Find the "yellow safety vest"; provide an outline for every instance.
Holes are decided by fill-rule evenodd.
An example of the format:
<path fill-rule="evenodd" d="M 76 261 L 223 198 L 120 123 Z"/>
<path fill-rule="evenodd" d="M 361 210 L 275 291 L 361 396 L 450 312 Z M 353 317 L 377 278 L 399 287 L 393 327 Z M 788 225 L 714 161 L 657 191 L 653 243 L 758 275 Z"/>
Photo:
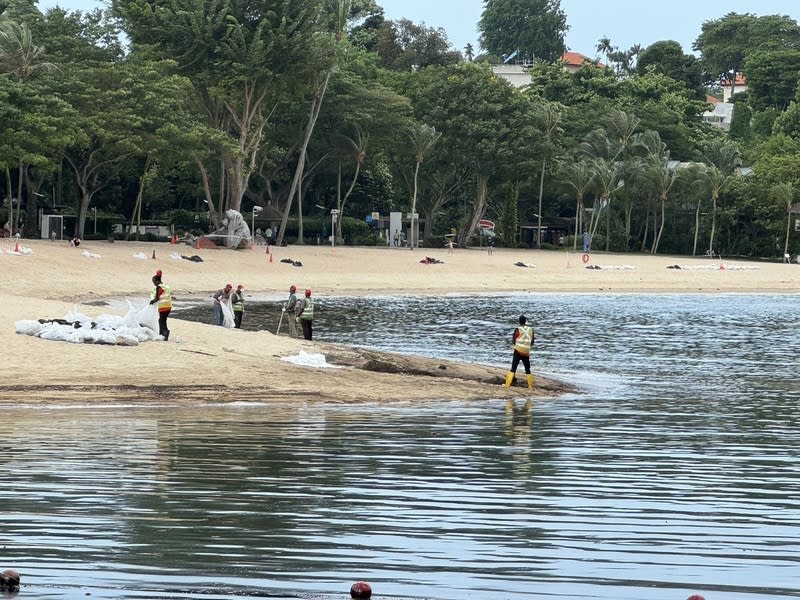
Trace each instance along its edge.
<path fill-rule="evenodd" d="M 157 294 L 158 287 L 160 286 L 163 291 L 162 295 L 158 299 L 157 307 L 159 312 L 163 312 L 171 310 L 172 306 L 171 289 L 166 283 L 162 283 L 155 287 L 151 295 L 151 299 L 155 299 Z"/>
<path fill-rule="evenodd" d="M 233 297 L 233 302 L 232 307 L 234 312 L 244 312 L 244 297 L 243 293 L 234 292 Z"/>
<path fill-rule="evenodd" d="M 314 304 L 312 299 L 313 298 L 309 297 L 304 299 L 304 307 L 303 311 L 300 315 L 300 320 L 313 320 L 314 312 Z"/>
<path fill-rule="evenodd" d="M 517 331 L 520 332 L 516 338 L 514 348 L 519 354 L 525 355 L 529 355 L 533 343 L 534 335 L 534 331 L 532 327 L 525 325 L 518 327 Z"/>

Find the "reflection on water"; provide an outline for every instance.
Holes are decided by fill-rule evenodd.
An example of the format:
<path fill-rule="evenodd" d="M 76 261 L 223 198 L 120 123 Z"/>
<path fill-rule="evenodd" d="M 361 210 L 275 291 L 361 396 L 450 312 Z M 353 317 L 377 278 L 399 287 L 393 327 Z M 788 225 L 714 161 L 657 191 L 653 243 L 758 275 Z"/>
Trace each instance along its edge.
<path fill-rule="evenodd" d="M 798 530 L 800 507 L 798 404 L 800 385 L 797 298 L 791 297 L 520 296 L 512 297 L 424 299 L 324 299 L 318 323 L 321 336 L 338 341 L 507 365 L 509 331 L 519 311 L 532 316 L 537 327 L 536 367 L 583 383 L 587 393 L 532 403 L 495 401 L 341 406 L 310 403 L 211 405 L 189 408 L 124 406 L 35 408 L 22 405 L 5 409 L 7 426 L 0 435 L 0 513 L 3 519 L 1 568 L 16 566 L 23 574 L 22 598 L 230 598 L 245 596 L 345 598 L 353 581 L 367 579 L 380 598 L 486 599 L 573 598 L 681 599 L 698 590 L 709 600 L 800 597 Z M 248 306 L 251 324 L 259 316 Z"/>

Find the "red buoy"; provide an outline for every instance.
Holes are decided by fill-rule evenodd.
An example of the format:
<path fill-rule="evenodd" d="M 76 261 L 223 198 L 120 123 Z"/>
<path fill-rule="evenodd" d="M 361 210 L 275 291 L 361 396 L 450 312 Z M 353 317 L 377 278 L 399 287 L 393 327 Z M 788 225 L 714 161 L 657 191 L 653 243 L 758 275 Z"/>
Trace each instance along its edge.
<path fill-rule="evenodd" d="M 699 594 L 694 594 L 690 596 L 689 596 L 687 600 L 705 600 L 704 596 L 703 596 Z"/>
<path fill-rule="evenodd" d="M 371 587 L 368 583 L 361 581 L 355 583 L 351 586 L 350 593 L 351 597 L 355 599 L 367 599 L 371 597 L 372 593 Z"/>

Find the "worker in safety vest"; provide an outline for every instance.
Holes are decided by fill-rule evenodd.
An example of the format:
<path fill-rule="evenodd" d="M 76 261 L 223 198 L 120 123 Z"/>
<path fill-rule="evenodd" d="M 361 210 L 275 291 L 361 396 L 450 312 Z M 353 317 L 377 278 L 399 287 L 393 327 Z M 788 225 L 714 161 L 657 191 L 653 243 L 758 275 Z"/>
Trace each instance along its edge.
<path fill-rule="evenodd" d="M 516 371 L 520 361 L 523 363 L 527 377 L 528 388 L 532 390 L 533 384 L 533 378 L 530 367 L 530 353 L 534 343 L 535 335 L 533 327 L 527 325 L 527 318 L 522 314 L 519 318 L 519 325 L 513 333 L 512 342 L 514 349 L 511 368 L 506 376 L 504 387 L 510 387 L 513 383 Z"/>
<path fill-rule="evenodd" d="M 162 271 L 158 270 L 151 280 L 155 286 L 150 296 L 150 305 L 156 304 L 159 315 L 159 333 L 163 338 L 164 341 L 168 341 L 170 332 L 167 326 L 167 319 L 171 311 L 172 305 L 172 300 L 170 286 L 162 282 Z"/>
<path fill-rule="evenodd" d="M 297 320 L 301 323 L 304 339 L 308 340 L 312 340 L 312 327 L 314 312 L 314 303 L 311 297 L 311 289 L 305 290 L 305 295 L 304 299 L 298 302 L 298 313 Z"/>
<path fill-rule="evenodd" d="M 234 328 L 241 328 L 241 326 L 244 310 L 244 290 L 243 285 L 239 284 L 231 296 L 232 306 L 234 317 Z"/>

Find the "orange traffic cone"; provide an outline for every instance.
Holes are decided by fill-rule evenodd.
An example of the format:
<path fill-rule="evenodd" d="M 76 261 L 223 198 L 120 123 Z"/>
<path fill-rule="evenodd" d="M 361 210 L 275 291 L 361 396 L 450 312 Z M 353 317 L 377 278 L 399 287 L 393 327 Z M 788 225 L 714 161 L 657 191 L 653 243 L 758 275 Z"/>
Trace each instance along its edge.
<path fill-rule="evenodd" d="M 269 255 L 269 262 L 272 263 L 273 261 L 273 255 L 271 252 Z"/>
<path fill-rule="evenodd" d="M 14 252 L 17 253 L 21 252 L 20 251 L 20 245 L 18 239 L 15 244 Z"/>
<path fill-rule="evenodd" d="M 155 250 L 153 250 L 152 257 L 153 261 L 154 260 L 156 259 L 156 255 Z"/>

